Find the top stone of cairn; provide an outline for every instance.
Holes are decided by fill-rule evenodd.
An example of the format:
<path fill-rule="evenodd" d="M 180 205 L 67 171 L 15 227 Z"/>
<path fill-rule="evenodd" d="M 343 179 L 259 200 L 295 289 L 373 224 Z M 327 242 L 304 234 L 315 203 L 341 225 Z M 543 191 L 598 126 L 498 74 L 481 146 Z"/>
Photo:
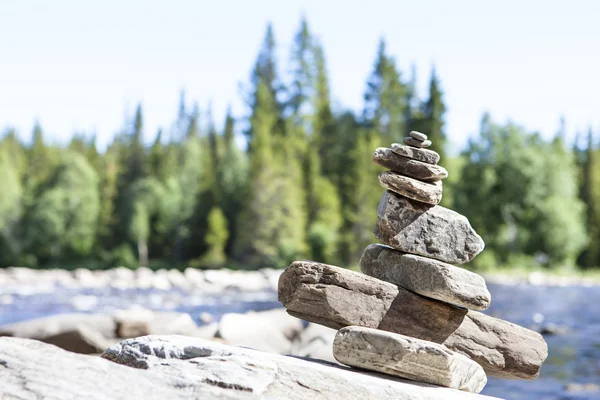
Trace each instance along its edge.
<path fill-rule="evenodd" d="M 422 142 L 427 140 L 428 139 L 427 135 L 424 134 L 420 132 L 415 131 L 411 131 L 409 136 L 416 140 Z"/>

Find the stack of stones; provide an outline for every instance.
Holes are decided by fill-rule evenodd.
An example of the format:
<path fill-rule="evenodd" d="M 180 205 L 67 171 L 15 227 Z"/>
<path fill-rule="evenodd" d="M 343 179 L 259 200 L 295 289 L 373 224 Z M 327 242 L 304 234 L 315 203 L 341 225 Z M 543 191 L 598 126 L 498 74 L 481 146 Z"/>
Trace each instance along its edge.
<path fill-rule="evenodd" d="M 487 375 L 508 379 L 535 379 L 547 354 L 547 345 L 540 334 L 506 321 L 479 313 L 490 306 L 491 296 L 482 277 L 465 269 L 455 266 L 469 262 L 484 249 L 484 242 L 464 216 L 438 205 L 442 197 L 442 180 L 448 176 L 447 171 L 438 164 L 440 156 L 428 148 L 432 144 L 423 133 L 412 132 L 403 144 L 392 144 L 391 148 L 377 148 L 373 155 L 373 161 L 389 170 L 379 175 L 380 183 L 386 190 L 377 209 L 378 218 L 374 234 L 383 243 L 367 246 L 360 261 L 361 273 L 312 261 L 295 261 L 285 270 L 279 281 L 279 299 L 291 315 L 338 330 L 333 345 L 333 352 L 336 359 L 343 364 L 422 382 L 478 393 L 487 384 Z"/>

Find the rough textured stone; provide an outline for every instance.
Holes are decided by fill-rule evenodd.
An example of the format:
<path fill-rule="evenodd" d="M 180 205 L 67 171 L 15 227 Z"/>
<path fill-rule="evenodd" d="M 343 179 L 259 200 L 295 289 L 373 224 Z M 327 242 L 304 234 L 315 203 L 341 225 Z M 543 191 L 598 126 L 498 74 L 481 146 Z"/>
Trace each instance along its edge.
<path fill-rule="evenodd" d="M 377 148 L 374 152 L 372 158 L 374 162 L 397 173 L 426 182 L 432 182 L 441 180 L 447 178 L 448 174 L 447 170 L 440 166 L 423 162 L 400 156 L 393 152 L 388 148 Z"/>
<path fill-rule="evenodd" d="M 412 146 L 420 148 L 426 148 L 431 146 L 432 142 L 429 140 L 420 141 L 415 139 L 411 137 L 405 137 L 403 140 L 404 143 L 410 146 Z"/>
<path fill-rule="evenodd" d="M 476 310 L 485 310 L 490 306 L 491 296 L 487 288 L 484 278 L 479 275 L 464 269 L 432 259 L 400 252 L 389 247 L 381 245 L 373 244 L 366 248 L 360 260 L 360 267 L 362 272 L 370 276 L 395 284 L 413 292 L 434 299 Z"/>
<path fill-rule="evenodd" d="M 343 364 L 375 371 L 413 380 L 470 392 L 479 393 L 487 382 L 486 374 L 480 365 L 465 356 L 449 350 L 442 345 L 393 333 L 370 328 L 352 326 L 340 329 L 335 338 L 333 346 L 333 353 L 337 360 Z"/>
<path fill-rule="evenodd" d="M 439 154 L 432 150 L 412 147 L 397 143 L 393 143 L 391 147 L 392 151 L 397 154 L 404 157 L 421 161 L 432 164 L 436 164 L 439 162 L 440 158 Z"/>
<path fill-rule="evenodd" d="M 418 180 L 397 174 L 397 173 L 387 171 L 379 174 L 379 181 L 382 187 L 414 200 L 428 204 L 434 205 L 439 204 L 442 198 L 442 193 L 443 189 L 441 181 L 429 183 L 422 182 Z"/>
<path fill-rule="evenodd" d="M 411 131 L 409 136 L 419 141 L 424 141 L 428 139 L 427 135 L 424 134 L 420 132 L 415 131 Z"/>
<path fill-rule="evenodd" d="M 511 323 L 415 294 L 390 283 L 359 273 L 333 266 L 307 261 L 293 262 L 281 276 L 279 283 L 279 298 L 290 314 L 302 319 L 321 324 L 336 329 L 351 325 L 375 328 L 442 344 L 453 350 L 465 355 L 479 363 L 489 375 L 512 379 L 534 379 L 547 355 L 547 345 L 540 334 Z"/>
<path fill-rule="evenodd" d="M 387 191 L 383 195 L 378 208 L 378 218 L 374 233 L 381 242 L 403 252 L 420 255 L 452 264 L 462 264 L 470 261 L 486 247 L 481 237 L 474 231 L 466 217 L 444 207 L 427 205 Z"/>
<path fill-rule="evenodd" d="M 382 374 L 363 373 L 344 367 L 323 362 L 311 361 L 229 346 L 181 336 L 149 336 L 140 338 L 127 340 L 107 350 L 102 356 L 107 359 L 136 368 L 170 374 L 179 373 L 183 386 L 189 394 L 194 388 L 194 398 L 214 398 L 205 395 L 202 386 L 209 386 L 232 398 L 293 399 L 321 398 L 326 399 L 462 399 L 461 395 L 471 395 L 467 399 L 477 399 L 486 397 L 412 382 L 397 378 L 387 379 Z"/>

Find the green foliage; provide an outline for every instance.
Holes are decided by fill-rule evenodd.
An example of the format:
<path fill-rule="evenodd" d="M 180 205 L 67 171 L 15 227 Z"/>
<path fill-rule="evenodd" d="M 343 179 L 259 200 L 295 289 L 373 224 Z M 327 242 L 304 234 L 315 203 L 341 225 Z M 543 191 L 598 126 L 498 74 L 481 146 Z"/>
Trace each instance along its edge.
<path fill-rule="evenodd" d="M 406 82 L 382 39 L 367 83 L 361 116 L 332 105 L 325 51 L 303 17 L 292 44 L 285 80 L 279 76 L 277 54 L 281 54 L 270 24 L 253 65 L 245 97 L 250 117 L 235 117 L 229 109 L 222 130 L 213 123 L 210 107 L 202 112 L 181 93 L 176 117 L 172 125 L 158 131 L 152 144 L 144 143 L 144 114 L 140 104 L 103 153 L 97 151 L 94 135 L 75 134 L 66 149 L 48 144 L 41 125 L 36 122 L 31 143 L 22 143 L 14 129 L 6 129 L 0 140 L 0 267 L 9 265 L 71 267 L 82 265 L 99 268 L 121 265 L 133 268 L 141 264 L 153 268 L 173 266 L 257 268 L 270 266 L 281 267 L 296 259 L 305 258 L 347 266 L 356 265 L 365 246 L 376 241 L 372 233 L 377 217 L 377 206 L 383 192 L 376 177 L 383 170 L 371 161 L 373 149 L 399 141 L 413 129 L 428 134 L 450 176 L 445 180 L 442 204 L 465 214 L 487 243 L 487 250 L 469 266 L 484 271 L 520 262 L 525 268 L 577 263 L 587 267 L 600 266 L 600 250 L 594 245 L 600 241 L 600 153 L 590 129 L 587 148 L 578 142 L 573 150 L 564 148 L 565 128 L 564 120 L 552 144 L 514 124 L 496 125 L 487 115 L 482 119 L 480 136 L 470 142 L 464 154 L 452 157 L 446 154 L 445 107 L 441 81 L 433 69 L 424 98 L 418 95 L 415 67 Z"/>
<path fill-rule="evenodd" d="M 468 217 L 474 227 L 484 238 L 489 248 L 493 250 L 502 262 L 506 262 L 511 254 L 545 255 L 550 263 L 572 262 L 587 241 L 583 226 L 583 204 L 577 197 L 573 156 L 560 145 L 546 143 L 537 135 L 527 133 L 520 127 L 510 123 L 504 126 L 495 125 L 486 114 L 482 120 L 480 137 L 471 141 L 465 154 L 467 158 L 460 183 L 456 185 L 455 202 L 456 209 Z"/>

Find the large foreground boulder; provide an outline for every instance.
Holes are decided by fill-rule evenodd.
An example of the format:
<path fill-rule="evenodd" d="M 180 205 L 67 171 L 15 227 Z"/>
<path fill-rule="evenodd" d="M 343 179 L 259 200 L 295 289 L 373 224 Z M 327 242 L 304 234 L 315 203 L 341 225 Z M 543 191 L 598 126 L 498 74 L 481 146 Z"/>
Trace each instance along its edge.
<path fill-rule="evenodd" d="M 489 375 L 510 379 L 533 379 L 538 376 L 540 368 L 548 353 L 547 344 L 540 334 L 511 323 L 415 294 L 390 283 L 359 273 L 333 266 L 307 261 L 293 262 L 281 276 L 279 284 L 279 299 L 291 315 L 336 329 L 352 325 L 380 329 L 445 345 L 449 348 L 469 357 L 480 364 Z"/>
<path fill-rule="evenodd" d="M 381 200 L 378 209 L 378 217 L 374 234 L 382 243 L 401 251 L 436 259 L 451 264 L 462 264 L 470 261 L 484 249 L 484 242 L 471 226 L 466 217 L 442 206 L 434 206 L 415 201 L 386 190 Z"/>

